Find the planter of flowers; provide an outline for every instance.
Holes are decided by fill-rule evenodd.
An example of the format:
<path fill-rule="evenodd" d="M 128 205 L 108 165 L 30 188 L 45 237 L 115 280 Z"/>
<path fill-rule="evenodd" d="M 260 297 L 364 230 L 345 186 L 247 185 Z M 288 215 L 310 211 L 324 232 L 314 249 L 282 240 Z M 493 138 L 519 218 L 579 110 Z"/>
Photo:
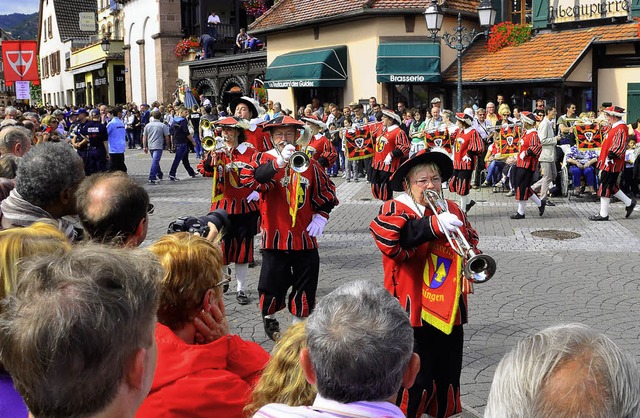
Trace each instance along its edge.
<path fill-rule="evenodd" d="M 176 46 L 174 52 L 177 57 L 182 59 L 183 61 L 187 60 L 191 60 L 195 59 L 196 54 L 200 46 L 198 39 L 194 36 L 180 40 Z"/>

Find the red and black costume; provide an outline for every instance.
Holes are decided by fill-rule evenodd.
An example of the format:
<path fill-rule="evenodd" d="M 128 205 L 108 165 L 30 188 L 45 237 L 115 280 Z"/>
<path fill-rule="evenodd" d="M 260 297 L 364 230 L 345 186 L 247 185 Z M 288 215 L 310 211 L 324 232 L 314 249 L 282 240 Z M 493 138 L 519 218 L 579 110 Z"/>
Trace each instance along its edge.
<path fill-rule="evenodd" d="M 624 121 L 620 120 L 613 124 L 607 132 L 606 137 L 602 143 L 600 154 L 596 166 L 600 171 L 600 184 L 597 192 L 598 196 L 608 198 L 618 192 L 619 188 L 617 182 L 620 172 L 623 171 L 625 163 L 625 155 L 628 131 Z"/>
<path fill-rule="evenodd" d="M 385 201 L 392 197 L 392 191 L 389 186 L 389 180 L 394 171 L 398 168 L 401 163 L 408 155 L 411 143 L 404 131 L 394 124 L 383 129 L 382 133 L 375 141 L 375 151 L 372 164 L 369 175 L 373 196 L 378 199 Z M 385 160 L 390 153 L 391 157 L 391 164 L 385 164 Z"/>
<path fill-rule="evenodd" d="M 252 145 L 257 152 L 263 152 L 268 150 L 272 148 L 269 137 L 263 132 L 262 127 L 255 125 L 263 121 L 260 119 L 250 121 L 250 128 L 243 130 L 246 138 L 246 142 Z"/>
<path fill-rule="evenodd" d="M 299 148 L 309 155 L 309 157 L 317 161 L 322 167 L 327 168 L 333 166 L 337 158 L 337 152 L 329 139 L 320 132 L 312 137 L 308 145 Z"/>
<path fill-rule="evenodd" d="M 255 152 L 253 146 L 243 142 L 228 155 L 218 152 L 210 151 L 196 168 L 203 176 L 210 177 L 214 176 L 214 171 L 224 170 L 224 182 L 222 199 L 212 202 L 211 210 L 220 209 L 226 210 L 229 215 L 230 225 L 223 234 L 222 245 L 225 266 L 232 262 L 240 264 L 253 262 L 253 237 L 257 234 L 259 225 L 259 201 L 247 201 L 247 197 L 253 190 L 243 186 L 240 180 L 240 172 L 245 166 L 249 165 Z"/>
<path fill-rule="evenodd" d="M 412 388 L 403 390 L 398 402 L 409 418 L 421 417 L 424 412 L 435 417 L 446 417 L 461 412 L 460 395 L 460 379 L 463 349 L 463 324 L 467 322 L 467 294 L 472 292 L 470 283 L 460 276 L 458 306 L 451 332 L 447 334 L 423 320 L 423 294 L 425 287 L 425 270 L 434 246 L 451 247 L 440 229 L 436 218 L 429 209 L 415 203 L 409 195 L 405 193 L 392 200 L 385 202 L 378 216 L 369 224 L 375 242 L 382 253 L 385 288 L 396 297 L 409 315 L 415 338 L 415 350 L 421 358 L 420 371 Z M 477 254 L 481 252 L 475 248 L 479 237 L 467 220 L 466 216 L 453 201 L 447 200 L 448 211 L 456 215 L 464 224 L 459 228 Z"/>
<path fill-rule="evenodd" d="M 453 176 L 450 181 L 449 190 L 461 196 L 465 196 L 469 194 L 471 178 L 476 162 L 477 156 L 483 153 L 484 149 L 484 144 L 481 137 L 473 127 L 468 127 L 464 130 L 458 129 L 454 139 L 452 140 L 453 156 Z"/>
<path fill-rule="evenodd" d="M 299 180 L 298 203 L 294 226 L 290 210 L 290 167 L 279 168 L 276 162 L 278 155 L 275 149 L 267 152 L 255 154 L 252 162 L 241 170 L 241 180 L 244 185 L 260 192 L 262 200 L 261 206 L 263 259 L 258 288 L 260 296 L 260 304 L 263 317 L 284 309 L 286 305 L 286 294 L 289 287 L 293 288 L 288 298 L 290 312 L 297 317 L 307 317 L 314 307 L 319 271 L 319 258 L 316 238 L 309 235 L 307 229 L 315 213 L 329 219 L 329 214 L 338 201 L 334 185 L 318 162 L 312 159 L 309 168 L 298 175 Z"/>
<path fill-rule="evenodd" d="M 531 187 L 534 172 L 536 171 L 538 164 L 538 159 L 542 150 L 541 142 L 538 136 L 537 130 L 534 128 L 526 131 L 524 135 L 520 138 L 519 145 L 519 151 L 517 156 L 515 176 L 514 177 L 515 199 L 518 201 L 524 201 L 529 199 L 534 193 Z"/>

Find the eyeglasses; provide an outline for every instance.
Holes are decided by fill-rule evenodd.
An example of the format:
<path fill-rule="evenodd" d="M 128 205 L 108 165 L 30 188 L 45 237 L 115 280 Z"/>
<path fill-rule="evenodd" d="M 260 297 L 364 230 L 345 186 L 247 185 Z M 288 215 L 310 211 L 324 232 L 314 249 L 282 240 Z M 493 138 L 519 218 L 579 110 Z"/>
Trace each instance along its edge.
<path fill-rule="evenodd" d="M 212 287 L 216 288 L 215 287 L 228 285 L 231 281 L 230 277 L 226 274 L 222 275 L 225 277 L 224 279 L 217 283 Z"/>
<path fill-rule="evenodd" d="M 412 183 L 421 187 L 426 186 L 429 182 L 433 185 L 440 184 L 441 182 L 441 177 L 437 177 L 429 178 L 431 179 L 427 178 L 412 181 Z"/>
<path fill-rule="evenodd" d="M 289 140 L 294 138 L 295 137 L 295 133 L 288 132 L 284 133 L 280 132 L 281 133 L 274 133 L 273 136 L 275 138 L 284 138 Z"/>

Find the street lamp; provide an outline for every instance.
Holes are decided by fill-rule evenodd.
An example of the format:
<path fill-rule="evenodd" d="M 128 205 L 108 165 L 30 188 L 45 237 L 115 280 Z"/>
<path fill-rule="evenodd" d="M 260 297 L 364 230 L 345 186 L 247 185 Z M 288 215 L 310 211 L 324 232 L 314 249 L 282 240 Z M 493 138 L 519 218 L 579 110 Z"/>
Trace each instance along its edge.
<path fill-rule="evenodd" d="M 100 44 L 102 49 L 105 53 L 106 54 L 108 54 L 110 49 L 110 42 L 108 38 L 106 37 L 104 37 Z"/>
<path fill-rule="evenodd" d="M 494 24 L 496 16 L 496 10 L 492 5 L 491 0 L 481 0 L 480 4 L 477 9 L 481 26 L 485 29 L 483 33 L 476 34 L 475 28 L 469 33 L 466 28 L 462 26 L 461 13 L 458 13 L 457 26 L 454 34 L 444 33 L 441 38 L 447 46 L 457 51 L 457 111 L 462 113 L 462 53 L 475 41 L 477 37 L 483 34 L 487 37 L 490 26 Z M 438 4 L 437 0 L 432 0 L 424 13 L 425 18 L 428 31 L 432 34 L 434 43 L 441 28 L 444 14 Z"/>

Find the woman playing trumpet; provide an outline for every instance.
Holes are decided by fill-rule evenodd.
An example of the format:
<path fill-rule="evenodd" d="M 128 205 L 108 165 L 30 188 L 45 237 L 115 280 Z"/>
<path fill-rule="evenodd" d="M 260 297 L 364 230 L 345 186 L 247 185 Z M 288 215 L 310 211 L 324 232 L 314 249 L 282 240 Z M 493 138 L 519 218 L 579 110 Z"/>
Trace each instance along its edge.
<path fill-rule="evenodd" d="M 451 246 L 446 235 L 458 230 L 468 242 L 472 250 L 477 254 L 478 235 L 467 220 L 466 216 L 453 201 L 440 199 L 446 210 L 437 215 L 431 210 L 427 193 L 442 195 L 442 184 L 451 178 L 453 170 L 451 158 L 444 152 L 433 150 L 423 150 L 402 164 L 391 178 L 390 185 L 394 191 L 405 191 L 401 195 L 384 203 L 379 215 L 371 222 L 370 228 L 377 246 L 382 252 L 385 288 L 396 297 L 408 313 L 415 334 L 415 350 L 421 358 L 421 368 L 412 389 L 402 389 L 397 399 L 399 403 L 408 396 L 406 415 L 410 418 L 422 417 L 423 412 L 435 417 L 447 417 L 461 412 L 460 395 L 460 378 L 463 348 L 463 324 L 467 322 L 467 294 L 472 292 L 472 286 L 464 276 L 462 267 L 463 261 Z"/>
<path fill-rule="evenodd" d="M 223 234 L 222 242 L 225 270 L 231 262 L 235 263 L 235 271 L 237 282 L 236 300 L 243 306 L 251 302 L 246 290 L 246 280 L 248 269 L 248 263 L 253 262 L 253 237 L 257 234 L 259 223 L 259 196 L 258 192 L 242 185 L 239 178 L 241 169 L 250 163 L 252 156 L 256 152 L 254 147 L 245 141 L 244 126 L 240 118 L 228 117 L 216 122 L 215 125 L 221 127 L 224 143 L 218 143 L 214 141 L 210 144 L 213 148 L 207 154 L 198 167 L 201 174 L 213 177 L 212 201 L 211 210 L 224 209 L 229 213 L 230 226 Z M 205 137 L 203 142 L 207 142 Z"/>

